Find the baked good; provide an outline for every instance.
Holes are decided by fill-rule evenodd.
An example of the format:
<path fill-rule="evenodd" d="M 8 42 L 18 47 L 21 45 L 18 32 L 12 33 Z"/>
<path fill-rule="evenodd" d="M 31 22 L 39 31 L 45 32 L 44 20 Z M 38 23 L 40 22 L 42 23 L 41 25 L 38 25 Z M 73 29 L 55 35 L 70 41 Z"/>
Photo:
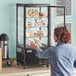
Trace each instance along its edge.
<path fill-rule="evenodd" d="M 26 32 L 26 37 L 33 37 L 33 32 Z"/>
<path fill-rule="evenodd" d="M 39 16 L 42 17 L 46 16 L 45 15 L 44 13 L 40 12 L 39 11 Z"/>
<path fill-rule="evenodd" d="M 40 31 L 37 31 L 37 36 L 44 36 L 44 32 L 42 30 L 38 30 Z"/>
<path fill-rule="evenodd" d="M 27 22 L 26 25 L 26 27 L 32 27 L 32 22 Z"/>

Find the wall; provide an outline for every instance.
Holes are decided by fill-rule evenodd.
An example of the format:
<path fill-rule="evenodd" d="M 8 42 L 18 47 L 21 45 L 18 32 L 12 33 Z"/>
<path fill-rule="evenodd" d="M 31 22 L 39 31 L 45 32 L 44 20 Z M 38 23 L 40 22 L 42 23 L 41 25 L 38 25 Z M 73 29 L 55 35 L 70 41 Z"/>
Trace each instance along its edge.
<path fill-rule="evenodd" d="M 9 37 L 9 45 L 10 49 L 9 47 L 10 54 L 9 52 L 10 57 L 16 57 L 16 3 L 51 3 L 49 4 L 54 5 L 54 0 L 40 0 L 40 2 L 37 0 L 4 0 L 6 1 L 0 0 L 0 28 L 1 26 L 0 30 L 0 34 L 3 33 L 7 33 Z M 74 0 L 72 0 L 73 5 L 72 3 L 72 10 L 73 8 L 72 13 L 73 15 L 70 17 L 66 17 L 66 21 L 72 21 L 72 43 L 74 47 L 76 45 L 75 41 L 76 43 L 75 31 L 76 33 L 76 25 L 75 27 L 76 23 L 75 24 L 76 17 L 75 19 L 76 15 L 76 9 L 75 11 L 76 7 L 73 7 L 76 5 L 76 1 Z"/>
<path fill-rule="evenodd" d="M 9 53 L 10 57 L 15 57 L 16 55 L 16 3 L 32 3 L 32 1 L 30 0 L 31 1 L 27 0 L 4 0 L 6 1 L 0 0 L 0 34 L 3 33 L 4 33 L 8 34 L 9 38 L 9 50 L 10 52 Z"/>
<path fill-rule="evenodd" d="M 9 37 L 9 56 L 12 57 L 16 57 L 16 3 L 33 3 L 33 0 L 4 0 L 6 1 L 0 0 L 0 28 L 1 26 L 0 31 L 0 35 L 2 33 L 6 33 Z M 47 0 L 41 0 L 42 3 L 49 3 L 49 0 L 45 1 Z M 38 2 L 35 0 L 35 4 L 36 3 Z"/>
<path fill-rule="evenodd" d="M 75 4 L 76 6 L 76 0 L 73 0 L 73 2 L 72 7 L 73 5 L 72 9 L 73 13 L 72 20 L 73 24 L 72 25 L 72 40 L 73 46 L 75 46 L 76 48 L 76 9 Z"/>

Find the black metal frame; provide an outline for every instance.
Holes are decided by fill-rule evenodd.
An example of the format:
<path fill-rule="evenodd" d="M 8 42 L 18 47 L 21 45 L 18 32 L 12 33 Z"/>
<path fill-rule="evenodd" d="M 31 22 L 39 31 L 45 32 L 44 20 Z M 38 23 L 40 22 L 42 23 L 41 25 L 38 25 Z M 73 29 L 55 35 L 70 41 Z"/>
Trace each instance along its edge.
<path fill-rule="evenodd" d="M 25 37 L 26 36 L 25 33 L 24 34 L 24 43 L 23 47 L 19 46 L 18 43 L 18 6 L 23 6 L 24 8 L 24 12 L 25 14 L 26 9 L 25 11 L 25 7 L 48 7 L 48 37 L 49 35 L 48 40 L 48 47 L 52 45 L 50 44 L 51 40 L 50 42 L 51 37 L 50 39 L 51 35 L 50 37 L 51 33 L 51 29 L 50 31 L 51 27 L 51 20 L 50 16 L 51 18 L 50 13 L 50 8 L 63 8 L 64 10 L 64 27 L 65 25 L 65 7 L 61 6 L 51 6 L 48 4 L 16 4 L 16 49 L 17 51 L 17 48 L 20 48 L 21 50 L 26 50 L 25 41 L 26 40 Z M 21 63 L 24 67 L 25 69 L 26 67 L 25 55 L 25 51 L 24 52 L 24 57 L 23 55 L 24 59 L 24 63 Z M 24 14 L 24 22 L 25 20 L 24 24 L 24 33 L 26 31 L 26 26 L 25 25 L 26 19 L 25 19 L 26 15 Z M 18 60 L 18 56 L 17 58 L 18 54 L 17 52 L 16 52 L 17 64 L 19 64 L 21 62 L 19 61 Z M 32 47 L 31 49 L 33 50 Z"/>

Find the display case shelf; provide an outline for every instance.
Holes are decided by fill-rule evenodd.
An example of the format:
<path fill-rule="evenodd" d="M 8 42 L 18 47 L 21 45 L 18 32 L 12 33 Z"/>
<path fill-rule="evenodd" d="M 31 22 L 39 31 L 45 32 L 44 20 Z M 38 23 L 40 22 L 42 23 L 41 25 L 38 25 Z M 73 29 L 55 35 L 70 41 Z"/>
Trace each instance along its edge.
<path fill-rule="evenodd" d="M 41 37 L 39 38 L 44 37 L 49 37 L 47 36 L 34 36 L 32 37 L 25 37 L 28 38 L 38 38 Z"/>
<path fill-rule="evenodd" d="M 35 26 L 33 27 L 26 27 L 27 29 L 34 28 L 47 28 L 48 26 L 37 27 Z"/>
<path fill-rule="evenodd" d="M 46 17 L 25 17 L 28 18 L 48 18 L 48 16 L 44 16 Z"/>

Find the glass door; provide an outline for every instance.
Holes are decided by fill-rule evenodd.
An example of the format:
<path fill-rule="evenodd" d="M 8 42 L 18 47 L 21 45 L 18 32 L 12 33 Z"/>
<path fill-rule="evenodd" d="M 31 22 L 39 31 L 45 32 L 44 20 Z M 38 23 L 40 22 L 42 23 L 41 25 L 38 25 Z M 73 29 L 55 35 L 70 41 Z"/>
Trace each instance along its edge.
<path fill-rule="evenodd" d="M 17 37 L 17 41 L 18 45 L 23 46 L 24 44 L 24 7 L 22 6 L 18 6 L 18 9 L 17 14 L 18 12 L 17 17 L 17 35 L 16 33 Z"/>
<path fill-rule="evenodd" d="M 34 7 L 27 7 L 25 8 L 26 18 L 25 20 L 26 24 L 25 22 L 26 31 L 25 29 L 26 35 L 25 43 L 26 47 L 30 47 L 29 44 L 30 46 L 30 42 L 35 42 L 36 43 L 41 47 L 47 47 L 48 45 L 48 7 L 44 6 L 46 7 L 39 6 L 41 7 L 36 7 L 38 6 Z"/>
<path fill-rule="evenodd" d="M 49 12 L 50 14 L 49 19 L 50 19 L 49 23 L 50 21 L 49 25 L 51 26 L 51 30 L 50 37 L 51 35 L 50 40 L 51 40 L 50 43 L 52 46 L 55 46 L 56 44 L 54 40 L 54 29 L 57 27 L 65 26 L 65 7 L 61 6 L 49 6 Z"/>

